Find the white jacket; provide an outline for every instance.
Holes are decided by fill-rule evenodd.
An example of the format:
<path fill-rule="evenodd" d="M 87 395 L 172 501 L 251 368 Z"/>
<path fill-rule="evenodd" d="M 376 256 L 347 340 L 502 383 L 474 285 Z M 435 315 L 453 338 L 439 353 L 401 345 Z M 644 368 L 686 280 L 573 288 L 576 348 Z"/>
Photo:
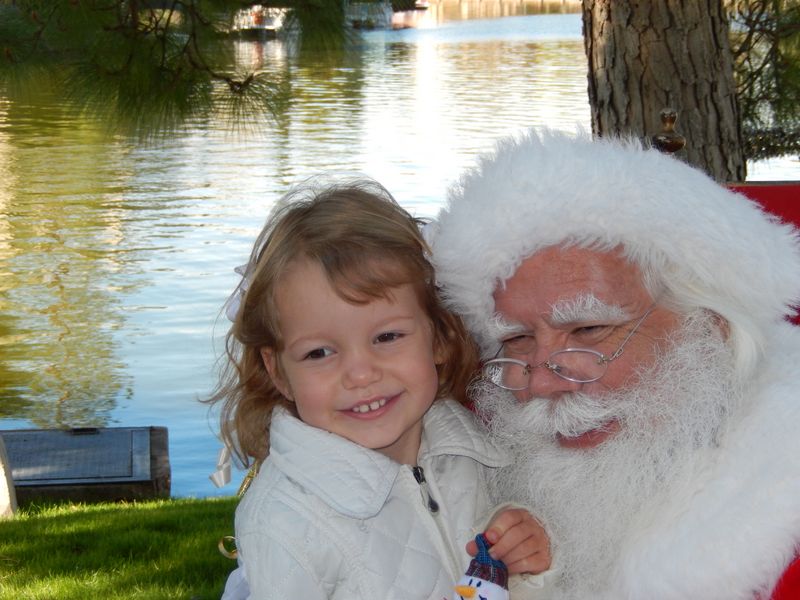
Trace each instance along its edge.
<path fill-rule="evenodd" d="M 485 479 L 489 469 L 507 465 L 505 457 L 487 442 L 472 414 L 454 401 L 436 401 L 425 417 L 418 465 L 424 469 L 425 485 L 419 485 L 409 465 L 401 465 L 376 451 L 366 449 L 336 435 L 307 425 L 282 410 L 275 410 L 270 432 L 271 452 L 236 511 L 236 540 L 242 567 L 254 600 L 392 600 L 440 600 L 452 598 L 454 585 L 470 562 L 463 546 L 474 536 L 473 527 L 490 509 Z M 434 514 L 429 508 L 429 498 L 433 498 L 440 509 Z"/>

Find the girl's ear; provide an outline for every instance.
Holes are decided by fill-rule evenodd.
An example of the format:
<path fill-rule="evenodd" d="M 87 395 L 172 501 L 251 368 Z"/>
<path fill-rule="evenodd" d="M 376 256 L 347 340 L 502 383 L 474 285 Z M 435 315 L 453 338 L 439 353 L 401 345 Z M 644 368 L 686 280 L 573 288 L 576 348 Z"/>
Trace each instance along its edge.
<path fill-rule="evenodd" d="M 449 352 L 445 349 L 448 348 L 448 341 L 444 332 L 438 332 L 434 329 L 433 336 L 433 350 L 434 364 L 441 365 L 450 360 Z"/>
<path fill-rule="evenodd" d="M 293 398 L 288 383 L 282 374 L 278 362 L 278 356 L 274 349 L 266 347 L 262 347 L 260 352 L 263 363 L 271 379 L 277 390 L 288 400 L 293 402 Z"/>

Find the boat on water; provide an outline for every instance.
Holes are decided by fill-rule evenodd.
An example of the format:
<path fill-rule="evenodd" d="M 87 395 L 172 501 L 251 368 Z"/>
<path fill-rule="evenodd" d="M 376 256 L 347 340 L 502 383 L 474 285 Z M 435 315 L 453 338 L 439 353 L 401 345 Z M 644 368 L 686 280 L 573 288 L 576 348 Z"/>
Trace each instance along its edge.
<path fill-rule="evenodd" d="M 345 2 L 345 20 L 353 29 L 365 29 L 369 30 L 380 29 L 392 29 L 394 11 L 390 0 L 383 0 L 378 2 Z"/>
<path fill-rule="evenodd" d="M 229 32 L 238 37 L 249 39 L 268 39 L 276 37 L 284 28 L 289 8 L 270 7 L 259 4 L 254 4 L 238 11 L 235 15 Z M 345 22 L 354 29 L 393 29 L 393 8 L 390 0 L 384 0 L 368 2 L 353 2 L 345 0 L 344 6 Z M 423 0 L 418 0 L 417 3 L 428 4 Z"/>
<path fill-rule="evenodd" d="M 239 10 L 235 15 L 231 29 L 231 34 L 247 39 L 268 39 L 276 37 L 283 28 L 288 9 L 284 8 L 267 7 L 257 3 L 247 8 Z"/>

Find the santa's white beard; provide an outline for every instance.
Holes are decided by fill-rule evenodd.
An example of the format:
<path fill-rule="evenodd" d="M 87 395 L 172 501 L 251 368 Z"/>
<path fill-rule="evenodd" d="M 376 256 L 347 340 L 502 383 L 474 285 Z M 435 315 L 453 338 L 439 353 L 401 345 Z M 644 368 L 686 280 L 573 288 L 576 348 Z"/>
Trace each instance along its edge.
<path fill-rule="evenodd" d="M 591 398 L 579 393 L 555 400 L 537 399 L 518 403 L 511 394 L 486 383 L 477 384 L 473 391 L 479 411 L 488 419 L 491 437 L 514 457 L 514 465 L 499 472 L 492 486 L 497 501 L 511 501 L 526 505 L 545 525 L 551 537 L 558 584 L 551 597 L 568 598 L 601 597 L 611 577 L 625 537 L 647 523 L 648 516 L 654 514 L 672 486 L 692 474 L 694 462 L 720 438 L 726 416 L 742 397 L 734 383 L 733 359 L 712 319 L 703 315 L 689 318 L 666 350 L 658 355 L 654 366 L 637 375 L 635 387 Z M 572 436 L 600 427 L 611 420 L 619 421 L 622 430 L 593 449 L 563 448 L 557 444 L 557 434 Z"/>

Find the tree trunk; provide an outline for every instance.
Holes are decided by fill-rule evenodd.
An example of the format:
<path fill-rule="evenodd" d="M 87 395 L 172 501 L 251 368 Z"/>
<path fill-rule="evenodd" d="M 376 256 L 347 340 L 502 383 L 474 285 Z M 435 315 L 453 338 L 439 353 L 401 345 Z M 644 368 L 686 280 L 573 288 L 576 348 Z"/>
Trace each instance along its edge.
<path fill-rule="evenodd" d="M 719 181 L 743 181 L 746 174 L 727 19 L 720 0 L 582 0 L 585 49 L 589 64 L 589 97 L 591 106 L 593 134 L 600 136 L 622 133 L 649 138 L 662 130 L 660 111 L 669 106 L 678 112 L 677 130 L 686 138 L 686 147 L 680 153 L 688 162 L 699 167 Z"/>

